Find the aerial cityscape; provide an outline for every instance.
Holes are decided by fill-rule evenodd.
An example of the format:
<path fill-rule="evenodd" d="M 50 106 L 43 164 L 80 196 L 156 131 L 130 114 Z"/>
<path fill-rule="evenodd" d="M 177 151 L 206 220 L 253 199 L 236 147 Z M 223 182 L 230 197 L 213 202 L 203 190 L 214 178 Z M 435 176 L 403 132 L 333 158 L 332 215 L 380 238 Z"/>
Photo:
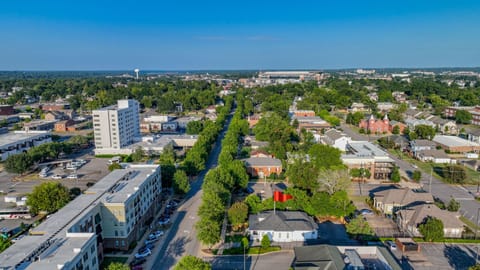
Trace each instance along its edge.
<path fill-rule="evenodd" d="M 131 2 L 86 0 L 79 3 L 55 1 L 11 1 L 0 8 L 0 170 L 0 270 L 237 270 L 444 269 L 480 270 L 480 98 L 480 2 L 467 0 L 451 1 L 405 1 L 393 3 L 379 1 L 303 2 L 244 1 L 240 2 L 148 1 Z"/>

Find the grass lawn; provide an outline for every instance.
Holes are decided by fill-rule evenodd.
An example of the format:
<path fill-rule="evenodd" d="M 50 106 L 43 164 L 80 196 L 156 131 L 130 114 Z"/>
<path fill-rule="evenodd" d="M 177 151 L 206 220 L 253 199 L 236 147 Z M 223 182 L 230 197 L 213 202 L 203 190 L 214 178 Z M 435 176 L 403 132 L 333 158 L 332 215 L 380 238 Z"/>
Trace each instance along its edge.
<path fill-rule="evenodd" d="M 248 254 L 253 254 L 251 255 L 259 254 L 263 254 L 276 251 L 280 251 L 281 249 L 281 247 L 277 246 L 272 246 L 265 249 L 261 247 L 257 246 L 253 247 L 250 247 L 248 251 Z"/>
<path fill-rule="evenodd" d="M 126 257 L 104 257 L 104 259 L 101 265 L 100 264 L 100 269 L 105 269 L 112 263 L 116 262 L 123 263 L 127 263 L 125 262 L 129 259 Z"/>

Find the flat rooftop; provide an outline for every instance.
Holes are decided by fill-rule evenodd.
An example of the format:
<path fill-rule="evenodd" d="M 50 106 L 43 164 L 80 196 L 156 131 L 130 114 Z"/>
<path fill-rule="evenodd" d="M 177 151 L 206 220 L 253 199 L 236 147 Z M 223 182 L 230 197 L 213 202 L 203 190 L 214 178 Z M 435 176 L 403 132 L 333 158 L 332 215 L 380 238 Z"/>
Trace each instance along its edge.
<path fill-rule="evenodd" d="M 46 135 L 47 135 L 51 134 L 47 132 L 31 132 L 13 133 L 9 132 L 11 133 L 1 134 L 0 137 L 0 147 L 5 146 L 16 143 L 19 141 L 26 140 Z"/>
<path fill-rule="evenodd" d="M 14 266 L 26 259 L 29 254 L 35 253 L 41 246 L 45 246 L 48 242 L 57 241 L 69 241 L 73 239 L 70 245 L 78 244 L 88 240 L 83 240 L 70 237 L 66 237 L 69 227 L 74 225 L 78 220 L 82 218 L 84 213 L 87 213 L 100 202 L 111 203 L 118 203 L 123 202 L 127 199 L 129 194 L 134 194 L 136 187 L 140 186 L 146 177 L 159 169 L 160 165 L 132 165 L 128 168 L 115 170 L 100 180 L 93 186 L 86 190 L 83 194 L 79 196 L 55 213 L 51 215 L 48 219 L 30 231 L 31 235 L 24 237 L 2 253 L 0 255 L 0 268 L 4 267 L 4 263 L 10 266 Z"/>
<path fill-rule="evenodd" d="M 433 138 L 434 142 L 451 147 L 460 147 L 465 146 L 480 147 L 480 144 L 455 136 L 437 135 Z"/>

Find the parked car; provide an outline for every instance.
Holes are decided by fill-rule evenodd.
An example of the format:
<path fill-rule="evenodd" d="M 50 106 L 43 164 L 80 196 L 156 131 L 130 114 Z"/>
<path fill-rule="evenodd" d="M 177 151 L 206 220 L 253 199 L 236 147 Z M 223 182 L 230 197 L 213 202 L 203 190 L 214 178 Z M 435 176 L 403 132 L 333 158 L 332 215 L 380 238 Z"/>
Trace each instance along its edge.
<path fill-rule="evenodd" d="M 61 175 L 56 174 L 51 177 L 53 179 L 61 179 L 64 177 Z"/>
<path fill-rule="evenodd" d="M 170 221 L 170 219 L 168 218 L 162 218 L 164 219 L 160 219 L 158 222 L 159 225 L 165 225 L 169 223 Z"/>
<path fill-rule="evenodd" d="M 78 169 L 77 166 L 74 166 L 70 164 L 71 165 L 69 165 L 65 168 L 68 170 L 77 170 Z"/>
<path fill-rule="evenodd" d="M 136 259 L 131 262 L 130 265 L 132 267 L 138 266 L 143 264 L 147 261 L 146 260 L 145 258 L 139 258 L 141 259 Z"/>
<path fill-rule="evenodd" d="M 156 242 L 158 239 L 159 238 L 155 237 L 153 238 L 149 238 L 145 240 L 145 244 L 148 245 L 150 245 Z"/>
<path fill-rule="evenodd" d="M 152 238 L 158 238 L 164 235 L 164 232 L 160 230 L 156 231 L 152 233 L 149 235 L 149 239 Z"/>
<path fill-rule="evenodd" d="M 135 266 L 131 266 L 130 269 L 133 270 L 143 270 L 143 267 L 141 265 L 137 265 Z"/>
<path fill-rule="evenodd" d="M 366 215 L 373 215 L 373 211 L 369 209 L 362 209 L 361 211 L 360 209 L 360 214 L 365 216 Z"/>
<path fill-rule="evenodd" d="M 141 252 L 135 254 L 134 257 L 137 259 L 144 258 L 150 256 L 152 254 L 151 250 L 147 248 L 145 251 Z"/>
<path fill-rule="evenodd" d="M 78 175 L 76 174 L 71 174 L 66 177 L 69 179 L 77 179 L 78 177 Z"/>
<path fill-rule="evenodd" d="M 248 187 L 244 190 L 249 194 L 251 194 L 255 192 L 253 188 L 252 187 Z"/>
<path fill-rule="evenodd" d="M 385 242 L 388 247 L 392 250 L 396 250 L 397 249 L 397 245 L 392 241 L 388 240 L 390 241 L 387 241 Z"/>
<path fill-rule="evenodd" d="M 154 249 L 155 246 L 151 243 L 147 243 L 149 244 L 146 244 L 140 248 L 139 247 L 138 253 L 142 253 L 146 251 L 146 250 L 150 250 Z"/>

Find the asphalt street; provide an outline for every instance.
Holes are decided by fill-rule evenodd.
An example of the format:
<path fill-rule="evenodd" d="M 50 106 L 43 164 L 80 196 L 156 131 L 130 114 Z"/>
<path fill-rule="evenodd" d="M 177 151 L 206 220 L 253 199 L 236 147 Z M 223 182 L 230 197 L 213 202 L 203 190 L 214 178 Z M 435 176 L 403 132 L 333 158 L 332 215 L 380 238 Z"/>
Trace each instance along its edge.
<path fill-rule="evenodd" d="M 475 194 L 473 190 L 462 186 L 445 184 L 439 179 L 434 176 L 431 176 L 431 172 L 423 171 L 421 181 L 426 191 L 430 191 L 434 197 L 437 197 L 446 203 L 452 198 L 460 202 L 461 206 L 460 213 L 471 221 L 475 223 L 477 219 L 477 212 L 480 211 L 480 203 L 473 198 Z M 419 168 L 415 168 L 408 162 L 406 160 L 402 160 L 390 154 L 388 155 L 393 159 L 400 170 L 407 172 L 408 171 L 412 172 L 416 170 L 422 170 Z M 341 127 L 344 133 L 348 135 L 354 140 L 369 140 L 369 136 L 360 134 L 354 131 L 346 125 L 342 124 Z"/>
<path fill-rule="evenodd" d="M 196 181 L 191 184 L 191 189 L 187 195 L 183 204 L 177 209 L 178 213 L 172 222 L 172 225 L 168 231 L 163 245 L 159 251 L 151 269 L 161 270 L 162 269 L 171 269 L 182 256 L 190 255 L 202 257 L 201 250 L 201 243 L 197 240 L 195 228 L 195 224 L 199 219 L 197 214 L 201 201 L 202 192 L 201 187 L 206 173 L 211 169 L 216 167 L 219 154 L 221 150 L 221 142 L 231 120 L 232 114 L 227 119 L 225 127 L 218 137 L 216 142 L 210 154 L 206 164 L 206 169 L 199 174 Z"/>

